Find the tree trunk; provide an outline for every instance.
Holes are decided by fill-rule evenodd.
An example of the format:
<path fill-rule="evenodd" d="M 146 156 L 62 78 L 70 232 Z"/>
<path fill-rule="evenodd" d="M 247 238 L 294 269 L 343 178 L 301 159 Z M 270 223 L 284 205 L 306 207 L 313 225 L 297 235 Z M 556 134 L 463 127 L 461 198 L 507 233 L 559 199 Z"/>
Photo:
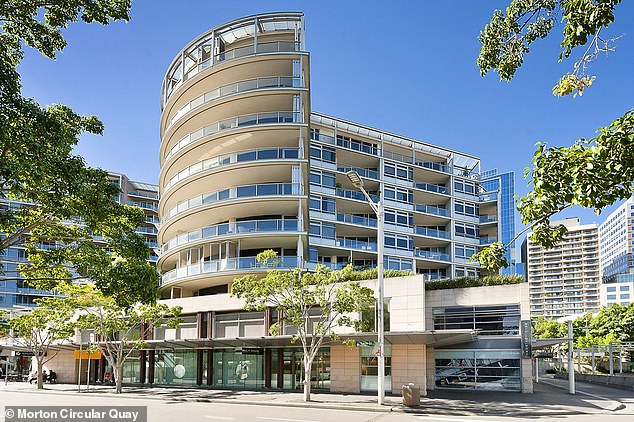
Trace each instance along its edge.
<path fill-rule="evenodd" d="M 41 360 L 37 358 L 37 389 L 40 390 L 44 389 L 43 382 L 43 373 L 42 375 L 43 364 Z"/>
<path fill-rule="evenodd" d="M 305 355 L 304 358 L 304 394 L 303 398 L 304 402 L 310 402 L 311 386 L 311 379 L 312 359 Z"/>
<path fill-rule="evenodd" d="M 115 380 L 116 389 L 115 392 L 119 395 L 122 391 L 122 366 L 124 365 L 114 365 L 113 368 Z"/>

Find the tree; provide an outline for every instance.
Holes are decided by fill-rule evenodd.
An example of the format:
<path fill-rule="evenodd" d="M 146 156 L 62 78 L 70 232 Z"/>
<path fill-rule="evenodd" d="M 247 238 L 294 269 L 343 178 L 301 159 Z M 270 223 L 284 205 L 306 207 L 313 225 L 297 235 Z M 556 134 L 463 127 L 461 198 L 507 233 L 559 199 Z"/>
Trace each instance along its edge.
<path fill-rule="evenodd" d="M 164 323 L 170 328 L 177 328 L 181 321 L 178 317 L 181 311 L 181 307 L 174 307 L 170 308 L 164 304 L 155 303 L 132 306 L 121 306 L 114 298 L 104 295 L 102 291 L 90 284 L 80 286 L 72 285 L 67 286 L 64 291 L 80 310 L 77 325 L 80 330 L 89 330 L 93 331 L 97 340 L 89 349 L 102 351 L 109 365 L 113 368 L 116 385 L 116 393 L 122 393 L 122 375 L 123 365 L 133 352 L 143 349 L 147 344 L 152 328 Z"/>
<path fill-rule="evenodd" d="M 292 339 L 293 342 L 300 341 L 303 350 L 304 380 L 304 401 L 310 401 L 312 362 L 327 336 L 334 341 L 339 337 L 332 331 L 335 326 L 343 326 L 359 328 L 361 323 L 350 315 L 367 309 L 374 302 L 373 291 L 355 282 L 346 282 L 346 275 L 353 271 L 350 265 L 339 271 L 330 271 L 326 266 L 318 265 L 316 271 L 311 274 L 298 267 L 289 271 L 277 269 L 269 269 L 263 278 L 253 275 L 248 275 L 235 279 L 231 288 L 231 294 L 245 300 L 245 309 L 250 310 L 262 310 L 267 307 L 274 307 L 283 313 L 281 319 L 270 328 L 270 335 L 278 335 L 282 325 L 293 328 L 296 332 Z M 267 250 L 257 255 L 257 261 L 265 265 L 279 262 L 275 251 Z"/>
<path fill-rule="evenodd" d="M 44 364 L 56 356 L 59 351 L 58 347 L 52 347 L 67 341 L 74 333 L 74 324 L 72 320 L 75 312 L 69 300 L 57 298 L 41 298 L 36 300 L 39 307 L 27 313 L 22 313 L 9 320 L 9 325 L 13 332 L 13 339 L 15 343 L 24 347 L 33 353 L 37 363 L 37 389 L 43 389 L 42 369 Z"/>
<path fill-rule="evenodd" d="M 539 142 L 532 160 L 532 169 L 526 169 L 525 174 L 532 191 L 519 200 L 518 208 L 523 224 L 533 231 L 531 238 L 534 242 L 548 248 L 557 244 L 566 232 L 565 226 L 550 226 L 550 217 L 567 208 L 577 205 L 593 209 L 598 215 L 604 207 L 631 196 L 634 192 L 634 110 L 630 109 L 605 127 L 599 128 L 598 135 L 590 139 L 580 138 L 570 147 L 550 147 Z M 605 40 L 600 33 L 614 21 L 614 10 L 621 0 L 512 0 L 505 12 L 496 10 L 491 19 L 479 36 L 482 46 L 477 62 L 483 77 L 491 70 L 497 71 L 501 80 L 510 81 L 523 63 L 524 55 L 528 53 L 533 42 L 547 37 L 556 26 L 556 22 L 563 20 L 563 36 L 559 61 L 569 58 L 576 47 L 589 45 L 570 72 L 560 78 L 552 91 L 555 96 L 581 94 L 591 85 L 595 77 L 588 74 L 589 64 L 600 55 L 614 50 L 614 38 Z M 497 242 L 471 257 L 480 262 L 483 268 L 493 272 L 509 264 L 502 258 L 508 245 Z"/>

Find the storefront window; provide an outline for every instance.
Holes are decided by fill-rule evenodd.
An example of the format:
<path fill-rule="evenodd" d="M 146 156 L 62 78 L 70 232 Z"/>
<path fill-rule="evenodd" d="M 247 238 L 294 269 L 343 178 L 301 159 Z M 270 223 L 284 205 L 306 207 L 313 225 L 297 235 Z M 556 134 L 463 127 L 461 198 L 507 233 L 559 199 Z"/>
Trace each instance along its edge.
<path fill-rule="evenodd" d="M 520 391 L 521 387 L 520 382 L 520 352 L 516 350 L 500 350 L 496 351 L 486 350 L 444 350 L 435 352 L 435 384 L 437 388 L 496 390 Z"/>
<path fill-rule="evenodd" d="M 217 350 L 213 351 L 213 385 L 222 387 L 246 389 L 255 389 L 264 388 L 264 368 L 263 349 L 251 349 L 244 348 L 238 349 Z"/>
<path fill-rule="evenodd" d="M 378 360 L 376 353 L 378 345 L 373 347 L 361 347 L 361 391 L 377 391 L 378 387 Z M 385 391 L 392 391 L 391 364 L 391 347 L 385 345 L 384 350 L 385 354 L 384 358 L 385 366 Z"/>
<path fill-rule="evenodd" d="M 184 349 L 171 351 L 163 350 L 157 350 L 155 355 L 154 376 L 154 384 L 179 385 L 196 385 L 196 350 Z"/>

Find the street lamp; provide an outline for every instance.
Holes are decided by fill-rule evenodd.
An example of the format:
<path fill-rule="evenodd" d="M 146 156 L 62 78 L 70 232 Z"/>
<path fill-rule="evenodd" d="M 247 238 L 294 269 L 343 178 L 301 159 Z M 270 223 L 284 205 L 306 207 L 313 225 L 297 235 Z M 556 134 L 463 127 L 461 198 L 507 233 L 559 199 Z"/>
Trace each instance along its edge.
<path fill-rule="evenodd" d="M 384 239 L 384 210 L 382 197 L 376 204 L 364 188 L 364 182 L 355 170 L 345 173 L 353 185 L 363 193 L 373 211 L 374 211 L 377 217 L 377 270 L 378 274 L 377 281 L 378 298 L 377 309 L 378 341 L 379 350 L 378 351 L 378 381 L 377 385 L 378 391 L 378 404 L 383 406 L 385 399 L 385 381 L 384 336 L 384 272 L 383 257 L 384 253 L 383 249 Z"/>

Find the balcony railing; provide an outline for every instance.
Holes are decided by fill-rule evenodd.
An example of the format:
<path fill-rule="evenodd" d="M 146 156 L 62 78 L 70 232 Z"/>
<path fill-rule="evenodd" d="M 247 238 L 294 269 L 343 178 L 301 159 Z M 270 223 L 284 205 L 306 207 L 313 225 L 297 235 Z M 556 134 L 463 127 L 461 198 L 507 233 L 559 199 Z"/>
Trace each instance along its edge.
<path fill-rule="evenodd" d="M 378 171 L 370 169 L 366 169 L 354 167 L 346 166 L 338 166 L 337 169 L 340 172 L 346 173 L 351 171 L 355 171 L 356 172 L 362 177 L 374 179 L 379 180 L 379 176 Z"/>
<path fill-rule="evenodd" d="M 486 245 L 494 243 L 498 241 L 496 236 L 484 236 L 480 238 L 480 244 L 482 245 Z"/>
<path fill-rule="evenodd" d="M 301 195 L 301 185 L 293 183 L 266 183 L 268 184 L 245 185 L 204 194 L 189 199 L 180 203 L 168 211 L 168 220 L 177 214 L 198 206 L 210 204 L 221 201 L 239 198 L 265 196 L 288 195 Z"/>
<path fill-rule="evenodd" d="M 438 252 L 432 252 L 424 250 L 419 249 L 415 249 L 414 251 L 414 255 L 418 257 L 429 259 L 444 261 L 449 262 L 450 260 L 450 255 L 446 253 Z"/>
<path fill-rule="evenodd" d="M 444 194 L 448 194 L 449 190 L 444 186 L 434 184 L 424 183 L 416 183 L 415 186 L 418 189 L 424 190 L 432 192 Z"/>
<path fill-rule="evenodd" d="M 126 204 L 128 205 L 140 207 L 140 208 L 154 211 L 158 212 L 158 205 L 154 203 L 141 202 L 131 201 L 127 201 Z"/>
<path fill-rule="evenodd" d="M 358 216 L 351 214 L 341 214 L 340 212 L 337 216 L 337 221 L 354 224 L 361 225 L 369 227 L 377 227 L 377 221 L 376 219 Z"/>
<path fill-rule="evenodd" d="M 479 222 L 483 224 L 485 223 L 489 223 L 496 222 L 497 220 L 497 216 L 495 215 L 483 215 L 479 217 Z"/>
<path fill-rule="evenodd" d="M 336 195 L 341 197 L 358 200 L 360 201 L 367 202 L 367 198 L 361 192 L 354 190 L 336 189 Z M 379 202 L 379 196 L 374 194 L 368 194 L 374 202 Z"/>
<path fill-rule="evenodd" d="M 260 89 L 283 88 L 296 88 L 302 86 L 302 81 L 300 77 L 284 76 L 273 76 L 269 77 L 263 77 L 245 80 L 240 81 L 225 85 L 203 94 L 189 102 L 179 109 L 173 117 L 168 121 L 167 130 L 179 119 L 193 109 L 215 100 L 235 94 L 252 91 Z"/>
<path fill-rule="evenodd" d="M 165 192 L 174 185 L 190 176 L 212 168 L 222 167 L 241 162 L 257 161 L 279 159 L 298 159 L 299 148 L 268 148 L 264 149 L 247 150 L 225 155 L 204 160 L 186 168 L 171 178 L 164 187 Z"/>
<path fill-rule="evenodd" d="M 356 240 L 352 239 L 342 238 L 336 238 L 336 246 L 341 247 L 360 250 L 373 251 L 377 251 L 377 246 L 376 242 L 369 242 Z"/>
<path fill-rule="evenodd" d="M 206 274 L 240 270 L 275 268 L 295 268 L 297 265 L 297 257 L 291 256 L 278 257 L 280 263 L 265 265 L 257 261 L 255 257 L 241 257 L 207 261 L 202 261 L 198 263 L 175 269 L 167 272 L 162 275 L 160 284 L 164 285 L 173 281 L 184 278 L 202 274 Z"/>
<path fill-rule="evenodd" d="M 415 232 L 416 234 L 445 239 L 449 239 L 450 237 L 450 233 L 446 231 L 443 231 L 435 229 L 430 229 L 425 227 L 417 226 L 415 228 Z"/>
<path fill-rule="evenodd" d="M 448 217 L 450 213 L 447 209 L 442 208 L 434 206 L 418 204 L 415 204 L 415 210 L 417 211 L 440 216 Z"/>
<path fill-rule="evenodd" d="M 241 127 L 269 124 L 298 123 L 302 121 L 300 112 L 265 112 L 238 116 L 218 121 L 195 131 L 187 135 L 180 140 L 169 150 L 165 157 L 167 159 L 186 146 L 204 137 L 225 131 Z"/>
<path fill-rule="evenodd" d="M 298 219 L 264 219 L 262 220 L 251 220 L 232 223 L 224 223 L 210 226 L 199 229 L 183 234 L 171 239 L 162 246 L 162 254 L 171 249 L 178 246 L 197 241 L 214 238 L 219 236 L 244 233 L 281 232 L 296 232 L 298 229 Z"/>

